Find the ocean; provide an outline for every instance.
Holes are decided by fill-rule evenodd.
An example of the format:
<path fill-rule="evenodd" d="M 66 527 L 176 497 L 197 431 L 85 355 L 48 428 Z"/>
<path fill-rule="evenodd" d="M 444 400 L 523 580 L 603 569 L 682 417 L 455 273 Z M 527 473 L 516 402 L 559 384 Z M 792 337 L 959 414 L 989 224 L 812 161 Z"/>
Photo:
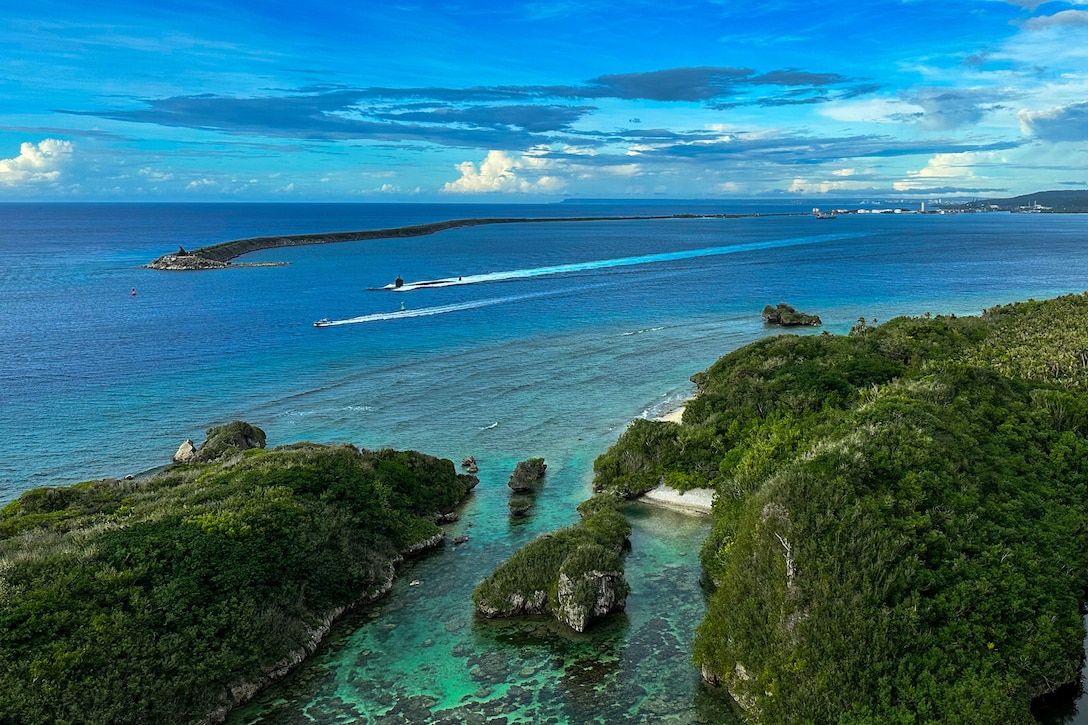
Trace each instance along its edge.
<path fill-rule="evenodd" d="M 467 594 L 494 566 L 531 537 L 575 521 L 575 506 L 589 495 L 593 461 L 635 417 L 667 413 L 694 392 L 689 377 L 732 349 L 771 333 L 759 316 L 764 305 L 785 301 L 822 317 L 825 330 L 844 334 L 861 317 L 882 321 L 902 314 L 975 314 L 994 304 L 1082 291 L 1088 286 L 1088 216 L 1025 214 L 783 216 L 509 224 L 458 229 L 429 236 L 267 250 L 235 261 L 289 264 L 205 272 L 156 272 L 141 266 L 164 253 L 250 236 L 369 229 L 471 217 L 558 217 L 801 211 L 812 204 L 599 202 L 532 205 L 310 204 L 306 205 L 164 204 L 0 204 L 0 504 L 28 488 L 139 474 L 166 463 L 185 438 L 200 442 L 207 427 L 242 418 L 266 430 L 270 445 L 306 440 L 419 450 L 455 460 L 475 455 L 482 480 L 452 531 L 470 540 L 407 564 L 393 593 L 337 628 L 326 647 L 295 675 L 231 717 L 232 723 L 381 722 L 505 717 L 514 722 L 736 722 L 719 694 L 702 686 L 690 663 L 689 643 L 703 610 L 697 554 L 707 521 L 634 505 L 629 610 L 587 635 L 568 634 L 544 621 L 497 623 L 475 621 Z M 507 479 L 517 460 L 542 455 L 549 466 L 545 487 L 531 518 L 511 524 L 506 514 Z M 401 292 L 374 291 L 400 275 L 406 282 L 461 277 L 463 284 Z M 343 324 L 314 328 L 321 317 Z"/>

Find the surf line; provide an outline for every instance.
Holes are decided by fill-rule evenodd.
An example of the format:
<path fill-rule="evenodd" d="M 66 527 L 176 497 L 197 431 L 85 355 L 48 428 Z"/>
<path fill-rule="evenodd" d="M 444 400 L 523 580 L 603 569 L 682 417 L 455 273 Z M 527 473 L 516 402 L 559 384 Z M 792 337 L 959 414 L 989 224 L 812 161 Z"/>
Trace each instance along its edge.
<path fill-rule="evenodd" d="M 542 267 L 412 282 L 405 282 L 399 287 L 392 283 L 379 289 L 388 291 L 403 292 L 434 288 L 485 283 L 635 265 L 665 262 L 793 246 L 821 243 L 865 236 L 864 232 L 827 234 L 743 243 L 734 245 L 704 248 Z"/>

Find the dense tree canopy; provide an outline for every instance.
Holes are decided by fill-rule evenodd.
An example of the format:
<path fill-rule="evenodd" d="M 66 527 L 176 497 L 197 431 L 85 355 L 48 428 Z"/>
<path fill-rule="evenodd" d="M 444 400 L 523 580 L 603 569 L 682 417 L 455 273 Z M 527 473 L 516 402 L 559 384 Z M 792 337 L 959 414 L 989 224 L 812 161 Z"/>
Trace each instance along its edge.
<path fill-rule="evenodd" d="M 300 444 L 267 451 L 256 448 L 222 462 L 180 466 L 146 481 L 94 481 L 67 488 L 32 489 L 0 511 L 0 723 L 186 723 L 225 703 L 226 686 L 241 680 L 255 680 L 286 655 L 310 642 L 314 628 L 332 609 L 347 606 L 384 588 L 402 549 L 439 534 L 433 515 L 451 509 L 474 482 L 456 474 L 452 462 L 413 452 L 361 451 L 353 447 Z"/>
<path fill-rule="evenodd" d="M 716 487 L 712 533 L 703 549 L 703 565 L 715 589 L 695 645 L 695 662 L 709 679 L 723 682 L 757 722 L 921 723 L 926 722 L 1031 722 L 1030 700 L 1077 676 L 1084 633 L 1079 610 L 1088 573 L 1088 296 L 994 307 L 979 317 L 899 318 L 879 326 L 858 325 L 849 336 L 779 336 L 737 350 L 693 378 L 700 389 L 680 424 L 638 421 L 596 464 L 596 488 L 632 495 L 663 482 Z"/>

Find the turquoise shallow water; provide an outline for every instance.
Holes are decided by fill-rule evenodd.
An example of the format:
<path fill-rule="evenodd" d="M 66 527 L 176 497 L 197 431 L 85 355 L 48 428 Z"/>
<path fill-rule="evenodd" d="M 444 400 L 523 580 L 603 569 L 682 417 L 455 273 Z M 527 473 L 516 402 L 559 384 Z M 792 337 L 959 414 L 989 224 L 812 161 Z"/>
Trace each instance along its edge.
<path fill-rule="evenodd" d="M 140 472 L 166 462 L 183 438 L 201 439 L 204 428 L 240 417 L 266 429 L 271 445 L 306 439 L 417 449 L 452 458 L 476 455 L 482 482 L 451 531 L 470 540 L 407 564 L 393 593 L 337 629 L 330 647 L 262 704 L 236 714 L 232 722 L 466 721 L 503 716 L 510 722 L 730 722 L 719 696 L 703 689 L 689 661 L 688 644 L 702 609 L 697 552 L 706 522 L 637 508 L 629 566 L 633 590 L 628 611 L 587 637 L 571 636 L 541 622 L 496 624 L 475 622 L 467 592 L 522 542 L 575 520 L 574 506 L 589 495 L 592 462 L 634 417 L 667 411 L 693 392 L 688 378 L 726 352 L 769 333 L 758 316 L 764 304 L 785 301 L 822 316 L 827 330 L 844 333 L 857 320 L 927 312 L 971 314 L 993 304 L 1084 290 L 1088 258 L 1088 217 L 1047 215 L 853 216 L 825 222 L 806 217 L 521 224 L 455 230 L 427 237 L 276 250 L 253 254 L 239 261 L 288 261 L 290 266 L 169 274 L 140 267 L 166 251 L 253 235 L 370 228 L 474 216 L 573 216 L 645 213 L 645 207 L 561 205 L 541 207 L 451 207 L 412 205 L 233 206 L 229 205 L 0 205 L 0 441 L 0 502 L 27 488 Z M 508 522 L 506 481 L 517 459 L 540 455 L 548 461 L 548 479 L 533 516 L 515 525 Z M 399 276 L 409 280 L 480 276 L 491 281 L 397 294 L 365 291 Z M 368 321 L 317 330 L 314 319 L 372 318 Z M 402 303 L 419 317 L 390 316 Z M 544 276 L 526 272 L 557 266 L 565 271 Z M 701 205 L 696 211 L 720 212 L 734 209 Z"/>
<path fill-rule="evenodd" d="M 429 556 L 406 567 L 391 597 L 353 614 L 329 645 L 289 682 L 270 691 L 255 704 L 234 714 L 231 723 L 483 722 L 485 718 L 506 717 L 509 722 L 668 722 L 739 723 L 722 694 L 702 685 L 688 662 L 689 644 L 704 608 L 697 572 L 697 548 L 706 531 L 705 520 L 633 505 L 629 513 L 635 526 L 627 571 L 633 590 L 625 613 L 613 616 L 592 632 L 580 636 L 545 618 L 492 622 L 476 619 L 465 603 L 478 576 L 478 567 L 492 560 L 481 548 L 488 533 L 469 505 L 468 520 L 481 525 L 461 528 L 473 538 L 458 548 Z"/>

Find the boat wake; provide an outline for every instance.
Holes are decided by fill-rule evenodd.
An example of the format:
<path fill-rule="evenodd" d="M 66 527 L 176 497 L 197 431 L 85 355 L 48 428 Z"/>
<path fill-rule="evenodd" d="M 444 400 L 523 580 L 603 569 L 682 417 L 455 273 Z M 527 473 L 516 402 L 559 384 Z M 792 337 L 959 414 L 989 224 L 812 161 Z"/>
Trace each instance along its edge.
<path fill-rule="evenodd" d="M 865 236 L 864 232 L 815 235 L 745 243 L 740 244 L 594 261 L 480 274 L 404 283 L 399 287 L 394 284 L 387 285 L 381 289 L 389 291 L 406 292 L 422 289 L 479 284 L 626 266 L 657 263 L 786 247 L 821 243 Z"/>
<path fill-rule="evenodd" d="M 545 291 L 521 295 L 485 299 L 414 309 L 399 310 L 394 312 L 370 314 L 341 320 L 321 320 L 319 326 L 327 327 L 396 320 L 400 319 L 424 317 L 452 313 L 503 304 L 513 303 L 543 297 L 575 293 L 583 290 L 572 288 L 573 289 Z"/>
<path fill-rule="evenodd" d="M 479 428 L 479 430 L 483 431 L 484 430 L 488 430 L 496 428 L 499 424 L 496 420 L 493 424 Z"/>

